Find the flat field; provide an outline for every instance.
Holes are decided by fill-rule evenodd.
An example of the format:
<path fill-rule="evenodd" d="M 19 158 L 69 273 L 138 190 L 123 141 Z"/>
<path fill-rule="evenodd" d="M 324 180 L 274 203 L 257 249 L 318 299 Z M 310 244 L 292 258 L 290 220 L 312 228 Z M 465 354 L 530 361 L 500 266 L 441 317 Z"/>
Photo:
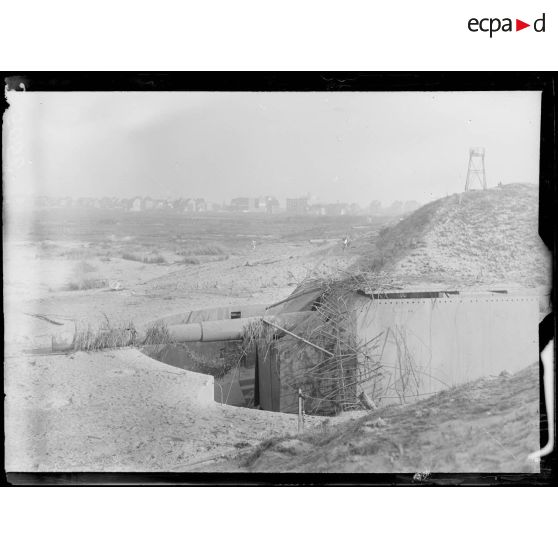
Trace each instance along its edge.
<path fill-rule="evenodd" d="M 340 217 L 336 218 L 224 213 L 182 214 L 161 211 L 129 213 L 119 211 L 54 209 L 22 214 L 10 213 L 5 225 L 4 262 L 4 281 L 6 308 L 9 314 L 34 313 L 53 313 L 94 323 L 99 319 L 143 321 L 195 308 L 242 302 L 273 302 L 286 295 L 308 274 L 343 269 L 359 259 L 359 251 L 351 246 L 344 251 L 341 240 L 346 236 L 367 236 L 371 244 L 385 220 L 371 221 L 364 217 Z"/>

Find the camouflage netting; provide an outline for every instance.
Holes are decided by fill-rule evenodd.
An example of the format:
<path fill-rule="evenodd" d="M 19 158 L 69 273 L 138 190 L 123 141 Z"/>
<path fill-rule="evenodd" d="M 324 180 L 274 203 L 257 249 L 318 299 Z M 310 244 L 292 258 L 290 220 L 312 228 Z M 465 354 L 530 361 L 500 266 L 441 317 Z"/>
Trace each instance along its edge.
<path fill-rule="evenodd" d="M 280 371 L 281 393 L 281 411 L 295 412 L 298 405 L 298 390 L 301 389 L 305 399 L 305 411 L 314 414 L 335 414 L 341 411 L 362 407 L 359 385 L 366 383 L 370 384 L 376 376 L 380 377 L 382 373 L 379 355 L 381 348 L 381 335 L 367 342 L 357 339 L 353 302 L 358 293 L 379 293 L 391 287 L 384 277 L 368 275 L 346 275 L 334 278 L 310 278 L 301 284 L 290 297 L 269 309 L 274 315 L 299 311 L 313 311 L 287 333 L 273 325 L 273 318 L 260 320 L 251 325 L 244 334 L 247 347 L 257 341 L 259 351 L 269 352 L 279 361 L 275 369 Z"/>

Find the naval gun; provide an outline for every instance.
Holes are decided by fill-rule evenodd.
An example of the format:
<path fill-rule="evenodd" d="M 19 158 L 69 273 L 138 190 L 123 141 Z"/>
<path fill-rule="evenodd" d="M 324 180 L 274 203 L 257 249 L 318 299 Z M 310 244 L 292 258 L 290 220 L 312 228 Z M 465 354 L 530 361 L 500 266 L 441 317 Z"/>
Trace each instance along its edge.
<path fill-rule="evenodd" d="M 111 332 L 123 340 L 117 347 L 136 346 L 143 346 L 159 343 L 152 338 L 154 327 L 164 328 L 165 343 L 179 343 L 225 341 L 242 340 L 248 327 L 252 324 L 264 320 L 269 324 L 276 325 L 278 329 L 283 331 L 291 329 L 314 312 L 303 311 L 279 314 L 268 314 L 243 318 L 202 321 L 170 325 L 166 324 L 164 318 L 147 324 L 137 329 L 124 328 Z M 82 350 L 77 342 L 79 332 L 76 320 L 66 320 L 51 321 L 49 325 L 49 332 L 35 337 L 31 353 L 63 353 Z"/>

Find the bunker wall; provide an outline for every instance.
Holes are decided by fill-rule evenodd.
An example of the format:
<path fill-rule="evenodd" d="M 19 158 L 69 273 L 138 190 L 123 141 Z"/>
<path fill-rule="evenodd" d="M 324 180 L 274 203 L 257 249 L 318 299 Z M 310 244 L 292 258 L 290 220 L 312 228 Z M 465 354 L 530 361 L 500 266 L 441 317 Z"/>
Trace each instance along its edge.
<path fill-rule="evenodd" d="M 476 296 L 453 296 L 442 298 L 395 299 L 371 300 L 361 296 L 355 304 L 357 335 L 364 342 L 381 333 L 383 339 L 377 354 L 369 355 L 382 363 L 382 378 L 370 381 L 361 387 L 378 403 L 406 402 L 430 395 L 440 390 L 504 371 L 514 373 L 538 360 L 538 340 L 539 302 L 536 296 L 482 295 Z"/>

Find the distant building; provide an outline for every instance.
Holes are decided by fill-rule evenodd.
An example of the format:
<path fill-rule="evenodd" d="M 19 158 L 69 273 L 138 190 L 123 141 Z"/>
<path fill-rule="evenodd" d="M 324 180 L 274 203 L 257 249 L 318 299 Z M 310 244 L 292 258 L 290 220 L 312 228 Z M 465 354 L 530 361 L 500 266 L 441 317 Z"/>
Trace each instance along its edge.
<path fill-rule="evenodd" d="M 86 197 L 84 198 L 80 198 L 78 201 L 78 205 L 81 207 L 86 207 L 91 208 L 89 207 L 94 207 L 95 201 L 95 199 L 90 197 Z"/>
<path fill-rule="evenodd" d="M 191 198 L 187 198 L 185 201 L 183 212 L 192 213 L 196 211 L 196 204 L 195 200 Z"/>
<path fill-rule="evenodd" d="M 140 210 L 141 212 L 144 207 L 142 198 L 138 197 L 134 198 L 133 197 L 132 203 L 130 209 L 130 211 L 135 212 L 139 212 Z"/>
<path fill-rule="evenodd" d="M 265 210 L 267 214 L 277 213 L 279 210 L 280 206 L 279 202 L 275 197 L 271 196 L 267 196 L 265 199 Z"/>
<path fill-rule="evenodd" d="M 326 215 L 326 209 L 325 205 L 321 204 L 313 204 L 308 207 L 308 212 L 309 214 L 321 216 Z"/>
<path fill-rule="evenodd" d="M 195 201 L 195 211 L 198 212 L 203 212 L 207 211 L 207 204 L 204 198 L 196 198 Z"/>
<path fill-rule="evenodd" d="M 157 199 L 158 200 L 154 200 L 154 208 L 158 210 L 166 210 L 173 209 L 173 207 L 172 202 L 171 202 L 167 200 Z"/>
<path fill-rule="evenodd" d="M 349 212 L 349 208 L 348 204 L 344 203 L 335 203 L 333 204 L 329 204 L 325 205 L 325 214 L 329 216 L 338 216 L 345 215 Z"/>
<path fill-rule="evenodd" d="M 103 209 L 111 209 L 115 207 L 117 199 L 108 197 L 103 197 L 100 201 L 100 207 Z"/>
<path fill-rule="evenodd" d="M 248 211 L 250 207 L 250 199 L 247 197 L 239 197 L 231 200 L 231 209 L 234 211 Z"/>
<path fill-rule="evenodd" d="M 266 198 L 264 197 L 257 197 L 250 200 L 250 211 L 261 212 L 266 212 Z"/>
<path fill-rule="evenodd" d="M 36 208 L 64 208 L 68 207 L 95 208 L 136 212 L 156 210 L 189 213 L 205 212 L 210 210 L 217 211 L 227 210 L 232 211 L 244 211 L 266 213 L 276 213 L 279 208 L 279 203 L 276 198 L 269 196 L 254 198 L 235 198 L 230 206 L 209 203 L 203 198 L 154 199 L 150 197 L 119 198 L 115 197 L 90 198 L 84 197 L 75 200 L 70 197 L 58 197 L 40 196 L 22 204 L 27 205 L 33 204 Z"/>
<path fill-rule="evenodd" d="M 266 212 L 266 198 L 262 197 L 251 198 L 247 197 L 238 197 L 240 198 L 235 198 L 231 201 L 231 205 L 230 207 L 232 211 L 251 212 Z"/>
<path fill-rule="evenodd" d="M 287 213 L 298 214 L 306 214 L 308 211 L 308 199 L 305 197 L 301 198 L 286 198 L 286 209 Z"/>

